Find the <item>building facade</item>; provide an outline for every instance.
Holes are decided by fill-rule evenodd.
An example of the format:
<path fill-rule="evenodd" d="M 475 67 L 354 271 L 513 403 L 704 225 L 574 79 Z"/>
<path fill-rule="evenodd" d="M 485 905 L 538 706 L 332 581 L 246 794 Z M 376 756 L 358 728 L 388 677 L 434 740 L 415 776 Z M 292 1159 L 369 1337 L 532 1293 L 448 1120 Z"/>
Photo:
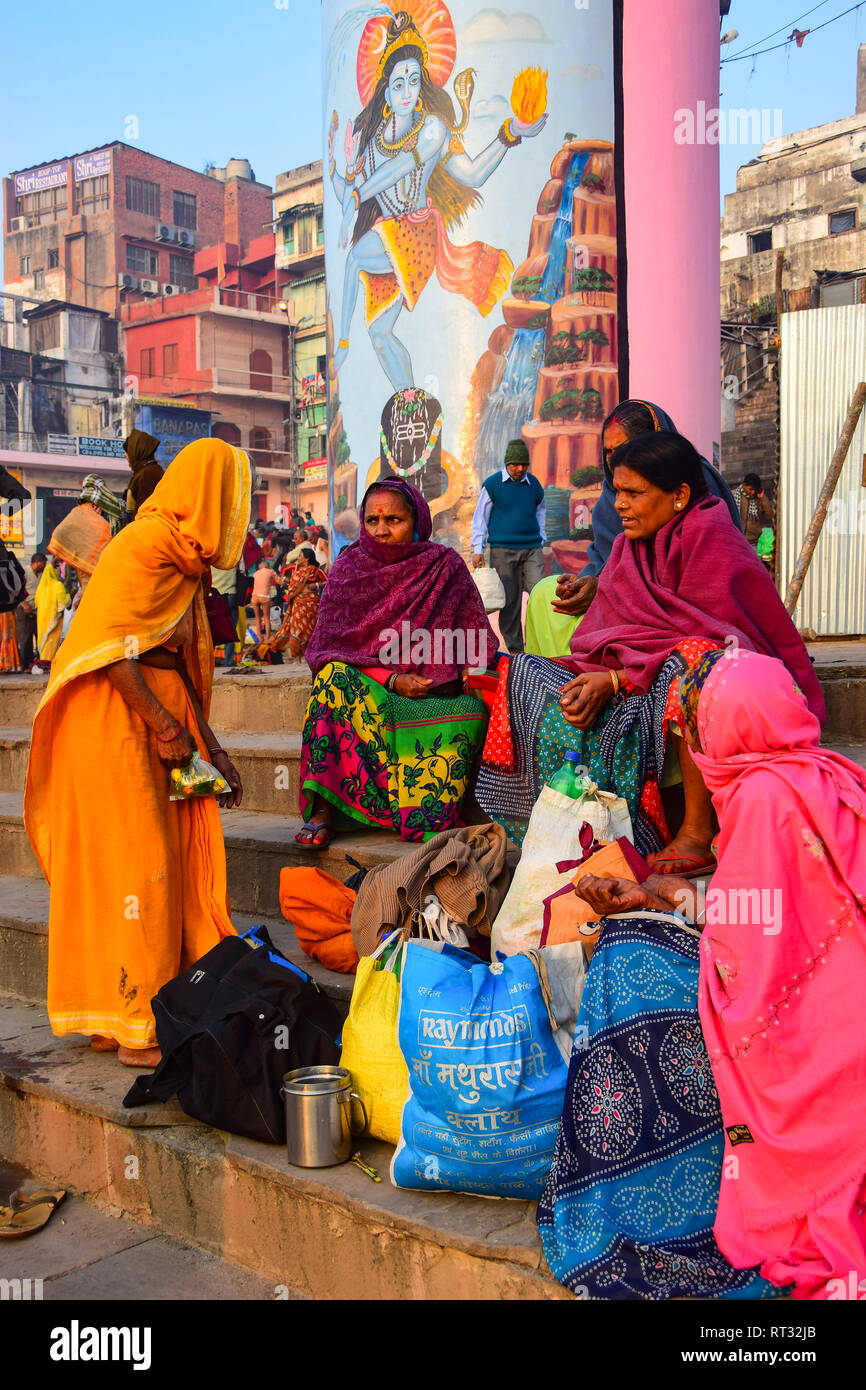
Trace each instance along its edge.
<path fill-rule="evenodd" d="M 738 171 L 736 191 L 726 196 L 721 229 L 721 318 L 770 316 L 777 311 L 866 301 L 866 44 L 858 52 L 856 114 L 826 124 L 768 141 L 757 157 Z M 777 266 L 780 251 L 784 304 L 775 305 Z"/>
<path fill-rule="evenodd" d="M 277 175 L 274 208 L 276 241 L 275 262 L 282 297 L 294 325 L 295 386 L 294 429 L 303 480 L 300 487 L 301 507 L 312 511 L 316 521 L 325 525 L 328 519 L 327 430 L 326 380 L 327 360 L 322 162 L 316 161 Z"/>
<path fill-rule="evenodd" d="M 247 160 L 231 160 L 225 168 L 200 173 L 118 141 L 106 146 L 13 173 L 3 181 L 4 225 L 4 283 L 8 292 L 84 305 L 118 316 L 120 304 L 158 295 L 176 295 L 196 287 L 194 260 L 197 249 L 223 242 L 248 243 L 264 232 L 271 220 L 272 189 L 256 181 Z"/>

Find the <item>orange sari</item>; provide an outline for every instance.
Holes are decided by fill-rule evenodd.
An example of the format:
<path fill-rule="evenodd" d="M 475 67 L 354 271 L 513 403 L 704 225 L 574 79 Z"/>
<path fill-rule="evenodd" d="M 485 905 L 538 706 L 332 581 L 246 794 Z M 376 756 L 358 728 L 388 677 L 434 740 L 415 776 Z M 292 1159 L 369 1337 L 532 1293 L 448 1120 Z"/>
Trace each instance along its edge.
<path fill-rule="evenodd" d="M 168 768 L 159 759 L 155 736 L 108 679 L 106 667 L 165 643 L 192 604 L 193 640 L 185 654 L 189 673 L 207 718 L 213 671 L 213 650 L 204 604 L 202 577 L 209 563 L 225 569 L 237 565 L 245 539 L 249 513 L 250 469 L 245 453 L 210 437 L 183 449 L 132 523 L 105 546 L 58 657 L 34 723 L 25 797 L 25 824 L 37 858 L 50 885 L 48 1009 L 54 1034 L 102 1034 L 134 1049 L 152 1046 L 157 1039 L 150 1001 L 162 985 L 234 930 L 229 914 L 224 846 L 218 808 L 212 797 L 183 803 L 168 800 Z M 142 666 L 141 674 L 161 703 L 185 725 L 203 752 L 191 700 L 177 672 Z"/>

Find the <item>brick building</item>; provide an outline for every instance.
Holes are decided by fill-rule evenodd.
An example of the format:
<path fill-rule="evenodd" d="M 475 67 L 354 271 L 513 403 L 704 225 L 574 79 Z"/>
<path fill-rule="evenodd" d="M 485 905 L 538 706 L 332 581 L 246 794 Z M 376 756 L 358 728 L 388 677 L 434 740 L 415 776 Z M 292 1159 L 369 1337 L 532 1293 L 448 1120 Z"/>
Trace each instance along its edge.
<path fill-rule="evenodd" d="M 275 262 L 281 293 L 291 305 L 290 317 L 297 326 L 294 332 L 296 372 L 295 388 L 297 453 L 304 479 L 300 487 L 300 505 L 311 509 L 317 522 L 326 523 L 328 512 L 327 423 L 326 389 L 327 361 L 322 161 L 315 161 L 277 175 L 274 208 L 276 239 Z"/>
<path fill-rule="evenodd" d="M 88 306 L 119 317 L 121 304 L 160 294 L 175 295 L 196 287 L 194 260 L 197 249 L 225 242 L 246 245 L 262 234 L 271 222 L 272 189 L 256 181 L 247 160 L 230 160 L 225 168 L 200 173 L 118 141 L 103 147 L 16 172 L 3 180 L 4 284 L 8 292 Z"/>

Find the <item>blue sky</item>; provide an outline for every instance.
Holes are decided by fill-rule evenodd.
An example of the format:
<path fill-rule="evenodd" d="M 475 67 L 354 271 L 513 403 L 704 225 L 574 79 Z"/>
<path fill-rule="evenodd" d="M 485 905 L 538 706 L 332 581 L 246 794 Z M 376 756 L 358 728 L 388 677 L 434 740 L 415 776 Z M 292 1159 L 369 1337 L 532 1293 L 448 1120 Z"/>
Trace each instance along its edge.
<path fill-rule="evenodd" d="M 320 155 L 321 53 L 318 0 L 149 0 L 146 6 L 119 5 L 116 0 L 86 0 L 75 6 L 64 0 L 42 0 L 35 29 L 33 9 L 20 4 L 4 7 L 2 22 L 4 120 L 0 126 L 0 166 L 4 173 L 123 138 L 127 116 L 138 117 L 140 147 L 200 170 L 208 160 L 222 165 L 231 156 L 249 157 L 259 179 L 272 183 L 276 173 Z M 756 60 L 728 64 L 722 71 L 722 107 L 781 107 L 785 133 L 854 113 L 857 42 L 866 41 L 866 4 L 856 13 L 807 38 L 801 50 L 791 46 Z M 721 51 L 727 58 L 781 26 L 780 40 L 817 0 L 734 0 L 725 28 L 738 28 L 741 38 Z M 735 188 L 736 168 L 757 153 L 757 147 L 722 147 L 722 192 Z M 853 0 L 827 0 L 797 27 L 817 25 L 848 8 Z"/>

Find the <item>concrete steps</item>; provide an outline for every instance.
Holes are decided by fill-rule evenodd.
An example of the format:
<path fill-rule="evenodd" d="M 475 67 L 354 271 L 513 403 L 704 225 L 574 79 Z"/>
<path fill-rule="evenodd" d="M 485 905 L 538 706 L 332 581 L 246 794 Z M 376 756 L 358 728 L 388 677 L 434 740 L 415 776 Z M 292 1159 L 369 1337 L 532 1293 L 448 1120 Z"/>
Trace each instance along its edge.
<path fill-rule="evenodd" d="M 352 1164 L 321 1171 L 289 1167 L 284 1150 L 210 1129 L 186 1117 L 173 1103 L 124 1111 L 121 1101 L 135 1074 L 109 1054 L 94 1054 L 82 1039 L 53 1037 L 41 1007 L 0 995 L 0 1133 L 4 1152 L 42 1181 L 58 1183 L 98 1207 L 221 1258 L 303 1298 L 370 1300 L 567 1300 L 572 1297 L 554 1281 L 544 1265 L 532 1203 L 399 1191 L 387 1179 L 391 1148 L 375 1141 L 358 1141 L 363 1157 L 384 1179 L 378 1184 Z"/>

